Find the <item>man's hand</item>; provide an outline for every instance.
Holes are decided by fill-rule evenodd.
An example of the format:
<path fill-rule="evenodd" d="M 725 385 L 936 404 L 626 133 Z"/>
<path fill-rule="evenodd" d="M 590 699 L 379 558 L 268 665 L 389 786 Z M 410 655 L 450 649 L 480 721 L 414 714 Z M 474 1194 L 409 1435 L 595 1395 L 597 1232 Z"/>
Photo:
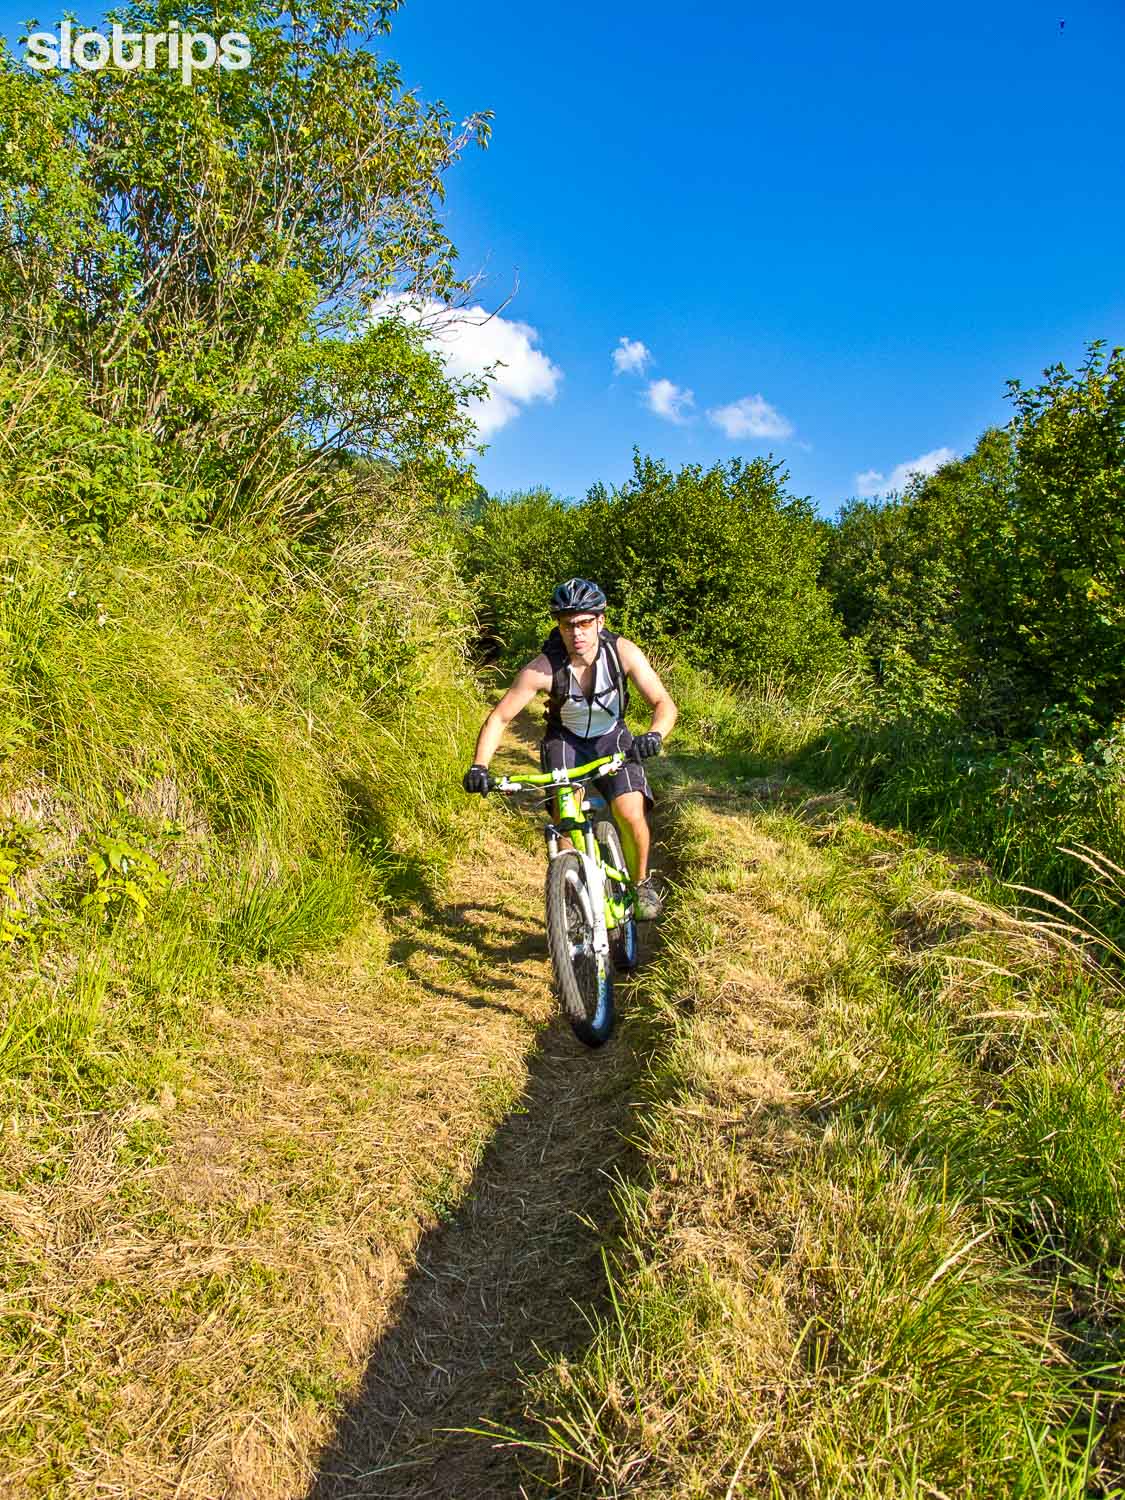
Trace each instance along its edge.
<path fill-rule="evenodd" d="M 663 736 L 658 731 L 650 731 L 634 739 L 634 745 L 638 755 L 642 760 L 660 754 Z"/>
<path fill-rule="evenodd" d="M 487 768 L 479 763 L 474 763 L 463 776 L 463 787 L 466 792 L 485 794 L 488 789 L 489 777 Z"/>

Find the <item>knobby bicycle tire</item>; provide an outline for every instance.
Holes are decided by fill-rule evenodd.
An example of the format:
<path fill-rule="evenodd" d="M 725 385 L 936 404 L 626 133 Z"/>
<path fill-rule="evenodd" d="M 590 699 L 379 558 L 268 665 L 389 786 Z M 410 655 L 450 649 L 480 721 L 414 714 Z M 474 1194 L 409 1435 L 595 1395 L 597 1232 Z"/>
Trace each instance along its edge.
<path fill-rule="evenodd" d="M 635 918 L 631 912 L 624 925 L 610 931 L 611 950 L 616 969 L 621 972 L 632 972 L 636 967 L 639 959 L 637 929 Z M 624 873 L 628 872 L 618 830 L 612 819 L 603 819 L 595 824 L 595 837 L 602 850 L 603 858 Z"/>
<path fill-rule="evenodd" d="M 546 883 L 546 914 L 548 945 L 557 986 L 565 1014 L 579 1040 L 591 1047 L 601 1046 L 612 1033 L 614 1022 L 613 967 L 609 955 L 596 956 L 592 949 L 593 929 L 582 910 L 582 896 L 590 899 L 583 860 L 575 850 L 564 850 L 549 862 Z M 586 944 L 586 952 L 574 953 L 574 946 Z"/>

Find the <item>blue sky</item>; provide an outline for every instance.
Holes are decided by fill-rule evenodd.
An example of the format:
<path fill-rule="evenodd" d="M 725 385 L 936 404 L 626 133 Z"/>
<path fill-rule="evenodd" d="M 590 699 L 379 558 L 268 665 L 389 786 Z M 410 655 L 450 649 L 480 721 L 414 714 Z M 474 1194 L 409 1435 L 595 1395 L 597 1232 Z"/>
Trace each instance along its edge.
<path fill-rule="evenodd" d="M 468 269 L 485 269 L 493 305 L 507 295 L 517 267 L 520 292 L 504 313 L 536 329 L 539 348 L 562 372 L 553 401 L 533 400 L 494 435 L 479 472 L 490 490 L 541 484 L 579 495 L 595 480 L 622 482 L 635 444 L 676 464 L 773 451 L 790 467 L 792 488 L 832 513 L 865 476 L 944 448 L 965 452 L 985 425 L 1007 419 L 1006 378 L 1036 379 L 1045 363 L 1078 360 L 1088 338 L 1125 342 L 1125 113 L 1119 104 L 1125 51 L 1125 6 L 1114 0 L 1048 6 L 1040 0 L 917 7 L 886 3 L 781 5 L 634 3 L 564 7 L 420 0 L 400 13 L 389 47 L 408 78 L 460 115 L 481 107 L 495 110 L 493 143 L 449 175 L 448 224 Z M 728 437 L 706 414 L 759 394 L 793 429 L 791 437 Z M 676 425 L 645 407 L 646 386 L 658 378 L 695 393 L 689 419 Z M 614 375 L 610 353 L 623 335 L 653 352 L 643 377 Z"/>
<path fill-rule="evenodd" d="M 897 4 L 687 7 L 621 0 L 610 6 L 412 0 L 398 16 L 386 47 L 410 83 L 460 116 L 484 107 L 496 112 L 491 148 L 471 151 L 447 179 L 446 221 L 467 273 L 484 272 L 475 300 L 491 310 L 519 286 L 498 320 L 462 335 L 454 362 L 506 356 L 479 477 L 494 492 L 543 484 L 566 496 L 628 477 L 635 445 L 676 465 L 772 452 L 791 470 L 791 488 L 831 515 L 847 496 L 888 486 L 902 466 L 924 455 L 967 451 L 986 424 L 1006 420 L 1005 379 L 1035 380 L 1049 361 L 1078 362 L 1088 338 L 1125 342 L 1125 114 L 1119 104 L 1125 49 L 1125 7 L 1117 0 L 1026 0 L 910 9 Z M 5 4 L 0 25 L 11 40 L 29 8 L 49 27 L 58 19 L 49 7 Z M 612 354 L 623 336 L 650 352 L 641 369 L 616 373 Z"/>

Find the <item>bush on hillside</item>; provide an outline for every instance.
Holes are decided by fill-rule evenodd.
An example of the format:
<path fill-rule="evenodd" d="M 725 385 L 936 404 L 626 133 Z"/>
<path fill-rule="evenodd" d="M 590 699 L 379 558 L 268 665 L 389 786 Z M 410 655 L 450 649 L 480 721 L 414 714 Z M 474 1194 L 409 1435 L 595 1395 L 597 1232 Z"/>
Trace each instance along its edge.
<path fill-rule="evenodd" d="M 594 561 L 583 550 L 582 508 L 571 506 L 545 488 L 532 490 L 482 499 L 457 533 L 458 561 L 473 597 L 481 632 L 480 651 L 485 658 L 498 658 L 510 669 L 535 655 L 551 624 L 547 606 L 556 583 L 587 568 L 596 576 Z"/>
<path fill-rule="evenodd" d="M 572 507 L 543 490 L 487 502 L 464 527 L 459 555 L 491 640 L 509 666 L 533 653 L 551 625 L 546 606 L 555 583 L 573 573 L 597 580 L 607 592 L 610 625 L 660 655 L 703 668 L 728 684 L 768 677 L 792 679 L 845 665 L 850 657 L 818 576 L 823 537 L 810 503 L 787 495 L 781 465 L 761 459 L 711 467 L 687 466 L 675 473 L 658 460 L 636 456 L 633 478 L 618 491 L 595 485 L 583 503 Z"/>
<path fill-rule="evenodd" d="M 1007 431 L 987 431 L 967 459 L 949 464 L 884 507 L 855 501 L 843 510 L 829 543 L 822 577 L 850 632 L 865 644 L 877 668 L 898 649 L 946 684 L 966 722 L 983 731 L 1017 738 L 1037 730 L 1042 715 L 1060 708 L 1102 730 L 1109 727 L 1125 702 L 1125 350 L 1106 354 L 1094 343 L 1081 370 L 1072 374 L 1059 364 L 1048 369 L 1043 385 L 1029 389 L 1010 383 L 1016 413 Z"/>

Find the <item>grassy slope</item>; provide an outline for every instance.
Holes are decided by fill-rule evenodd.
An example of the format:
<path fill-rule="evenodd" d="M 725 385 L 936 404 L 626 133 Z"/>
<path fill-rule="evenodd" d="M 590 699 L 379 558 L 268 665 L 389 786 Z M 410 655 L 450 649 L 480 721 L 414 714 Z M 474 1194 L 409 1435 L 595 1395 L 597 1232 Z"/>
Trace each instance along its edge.
<path fill-rule="evenodd" d="M 5 1274 L 0 1370 L 4 1409 L 0 1488 L 11 1495 L 292 1496 L 303 1493 L 342 1408 L 358 1388 L 371 1346 L 396 1319 L 396 1303 L 421 1235 L 452 1212 L 495 1128 L 519 1099 L 536 1035 L 552 1010 L 538 959 L 513 951 L 538 916 L 540 858 L 489 835 L 473 845 L 443 904 L 369 914 L 342 947 L 291 970 L 246 974 L 183 1035 L 174 1079 L 152 1097 L 57 1117 L 50 1132 L 30 1114 L 9 1119 L 4 1141 L 7 1190 L 0 1195 Z"/>
<path fill-rule="evenodd" d="M 0 1485 L 6 1492 L 171 1494 L 294 1493 L 375 1317 L 363 1287 L 368 1261 L 396 1257 L 467 1171 L 465 1163 L 519 1084 L 522 1013 L 511 1036 L 476 1039 L 457 1000 L 459 965 L 474 966 L 474 947 L 450 940 L 431 981 L 405 982 L 392 941 L 409 952 L 432 945 L 383 920 L 404 899 L 440 901 L 452 846 L 473 836 L 480 819 L 452 777 L 482 710 L 460 648 L 464 632 L 456 583 L 408 497 L 391 493 L 373 515 L 349 517 L 300 550 L 271 528 L 205 533 L 124 523 L 104 546 L 79 541 L 32 514 L 0 483 L 0 877 L 0 1070 Z"/>
<path fill-rule="evenodd" d="M 604 1496 L 1111 1494 L 1124 1475 L 1113 1396 L 1120 1372 L 1089 1373 L 1119 1360 L 1125 1147 L 1119 1092 L 1125 1054 L 1118 999 L 996 910 L 952 891 L 965 880 L 944 858 L 859 820 L 840 797 L 810 797 L 783 783 L 740 779 L 724 789 L 693 782 L 678 795 L 672 828 L 685 870 L 654 991 L 670 1040 L 654 1064 L 642 1140 L 648 1172 L 621 1192 L 627 1227 L 614 1256 L 615 1308 L 585 1353 L 532 1384 L 528 1405 L 541 1424 L 547 1491 Z"/>

